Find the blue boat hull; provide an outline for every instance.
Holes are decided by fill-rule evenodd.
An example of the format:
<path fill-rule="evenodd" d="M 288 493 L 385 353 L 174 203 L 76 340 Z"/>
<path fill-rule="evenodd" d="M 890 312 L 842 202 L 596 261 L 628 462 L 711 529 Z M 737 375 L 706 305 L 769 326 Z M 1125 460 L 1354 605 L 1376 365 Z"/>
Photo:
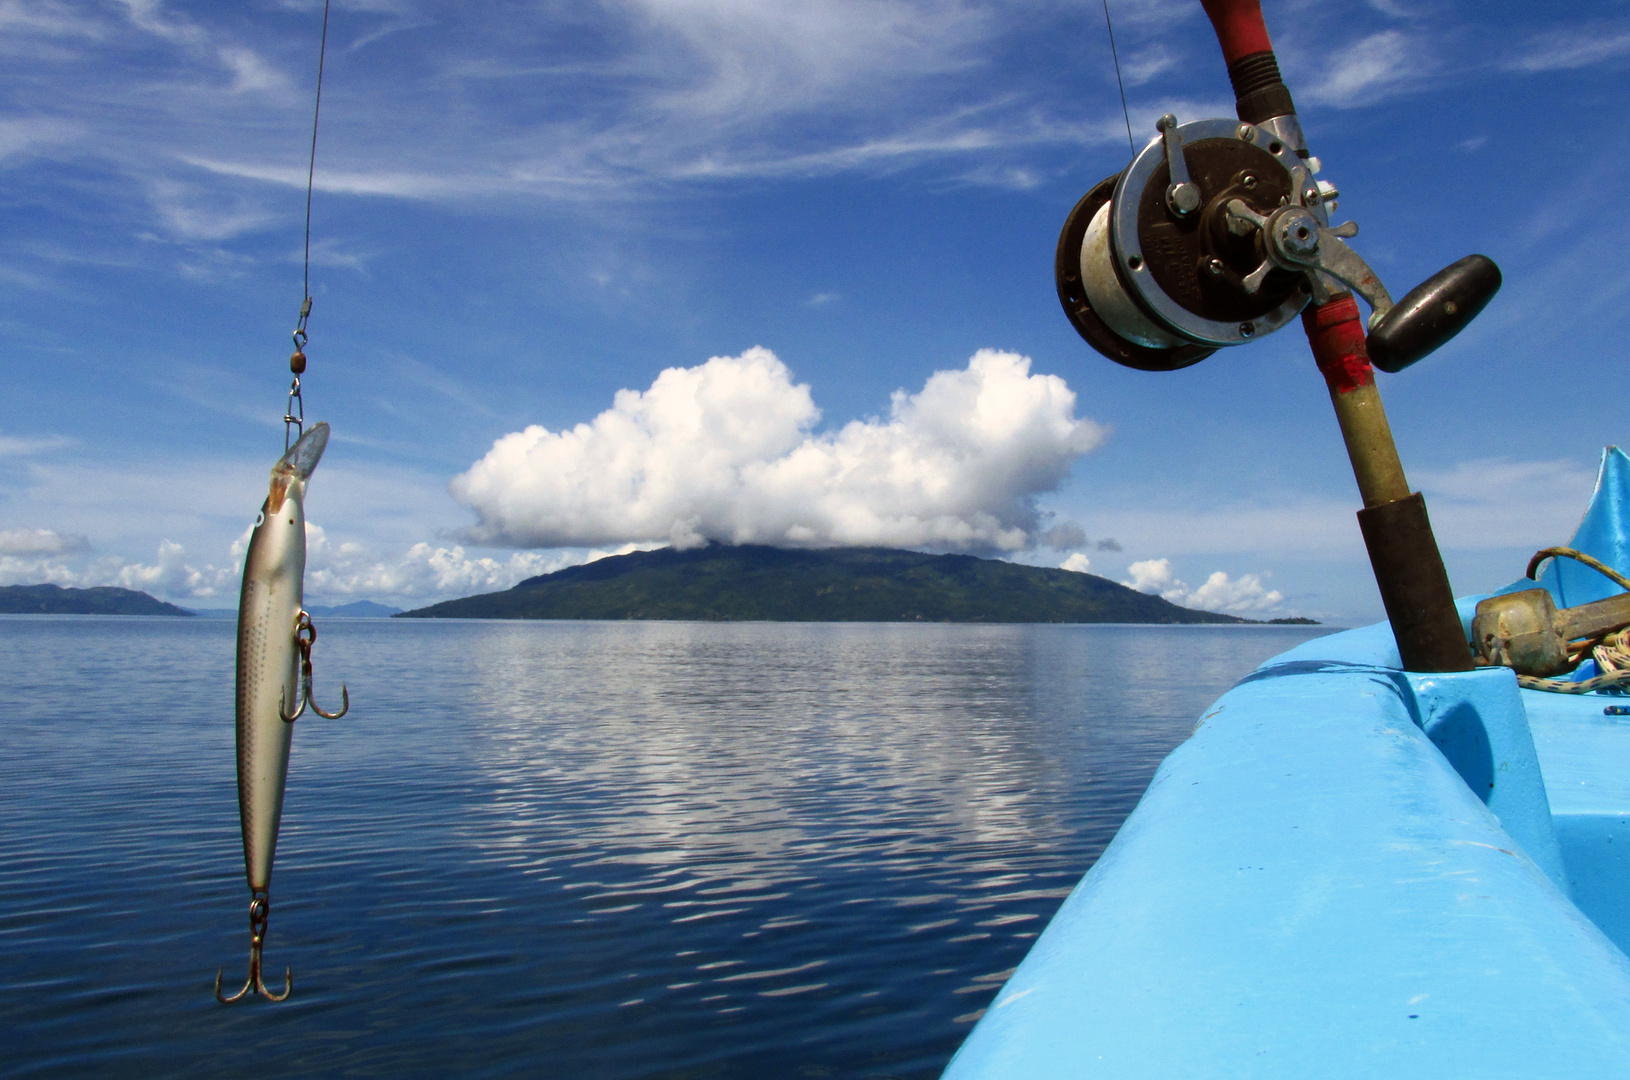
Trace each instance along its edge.
<path fill-rule="evenodd" d="M 1193 736 L 1166 759 L 1134 813 L 991 1004 L 944 1074 L 952 1080 L 1072 1077 L 1630 1077 L 1630 719 L 1603 715 L 1612 698 L 1521 691 L 1505 668 L 1450 675 L 1404 674 L 1388 625 L 1318 638 L 1263 665 L 1207 710 Z M 1630 459 L 1610 448 L 1592 506 L 1572 544 L 1623 570 L 1630 569 Z M 1540 581 L 1571 606 L 1618 590 L 1583 567 L 1553 565 Z M 1474 597 L 1460 611 L 1469 624 Z"/>

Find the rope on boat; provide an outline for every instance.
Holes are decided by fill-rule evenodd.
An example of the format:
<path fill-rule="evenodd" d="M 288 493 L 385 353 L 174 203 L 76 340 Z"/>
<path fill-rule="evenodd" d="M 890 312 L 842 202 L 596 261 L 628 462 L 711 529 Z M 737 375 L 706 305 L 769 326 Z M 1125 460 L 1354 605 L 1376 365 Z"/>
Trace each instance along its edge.
<path fill-rule="evenodd" d="M 1586 680 L 1574 681 L 1517 675 L 1519 686 L 1539 691 L 1568 694 L 1583 694 L 1630 685 L 1630 627 L 1623 627 L 1598 638 L 1584 640 L 1571 644 L 1569 653 L 1578 663 L 1587 658 L 1593 659 L 1603 674 Z M 1570 558 L 1599 572 L 1630 592 L 1630 579 L 1604 563 L 1585 553 L 1568 547 L 1552 547 L 1538 551 L 1531 560 L 1525 573 L 1528 578 L 1536 580 L 1539 568 L 1548 559 L 1555 557 Z"/>
<path fill-rule="evenodd" d="M 1522 675 L 1516 676 L 1519 686 L 1526 689 L 1565 694 L 1583 694 L 1630 685 L 1630 669 L 1613 672 L 1582 681 L 1574 681 L 1540 678 Z"/>
<path fill-rule="evenodd" d="M 1527 568 L 1526 577 L 1537 581 L 1537 571 L 1542 563 L 1551 557 L 1564 557 L 1573 559 L 1601 573 L 1627 591 L 1630 591 L 1630 579 L 1604 563 L 1585 553 L 1568 547 L 1553 547 L 1540 550 L 1534 555 Z"/>

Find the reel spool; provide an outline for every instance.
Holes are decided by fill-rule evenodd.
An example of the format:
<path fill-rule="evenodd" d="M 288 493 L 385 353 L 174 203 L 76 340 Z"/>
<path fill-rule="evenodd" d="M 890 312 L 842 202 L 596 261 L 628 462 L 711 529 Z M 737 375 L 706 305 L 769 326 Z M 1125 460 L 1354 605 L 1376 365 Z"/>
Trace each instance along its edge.
<path fill-rule="evenodd" d="M 1501 283 L 1498 267 L 1483 255 L 1471 255 L 1435 275 L 1396 305 L 1377 275 L 1344 241 L 1359 232 L 1353 221 L 1331 228 L 1328 216 L 1338 194 L 1332 184 L 1311 179 L 1318 160 L 1306 157 L 1294 117 L 1274 118 L 1260 125 L 1221 118 L 1181 124 L 1169 113 L 1157 125 L 1159 133 L 1121 173 L 1096 185 L 1078 203 L 1064 224 L 1054 262 L 1058 296 L 1073 326 L 1099 352 L 1125 366 L 1152 371 L 1176 370 L 1198 362 L 1217 350 L 1265 337 L 1289 323 L 1308 303 L 1350 288 L 1372 306 L 1368 339 L 1372 361 L 1384 370 L 1397 372 L 1446 342 L 1486 305 Z"/>

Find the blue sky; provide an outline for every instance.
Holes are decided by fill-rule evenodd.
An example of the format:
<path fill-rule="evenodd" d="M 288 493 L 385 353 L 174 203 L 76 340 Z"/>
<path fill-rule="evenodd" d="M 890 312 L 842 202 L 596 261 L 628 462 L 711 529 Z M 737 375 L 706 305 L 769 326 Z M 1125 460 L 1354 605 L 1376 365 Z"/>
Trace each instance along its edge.
<path fill-rule="evenodd" d="M 1357 497 L 1329 404 L 1298 327 L 1167 375 L 1121 370 L 1081 343 L 1057 307 L 1050 270 L 1059 225 L 1082 191 L 1125 165 L 1129 151 L 1099 2 L 627 0 L 479 4 L 335 0 L 315 191 L 307 414 L 336 433 L 310 492 L 312 602 L 368 598 L 404 606 L 490 589 L 606 551 L 715 537 L 814 544 L 884 542 L 1071 565 L 1226 610 L 1357 621 L 1381 616 L 1354 519 Z M 304 180 L 321 3 L 0 2 L 5 107 L 0 116 L 0 336 L 9 361 L 0 414 L 0 583 L 127 584 L 200 608 L 233 604 L 242 540 L 279 452 L 289 339 L 300 299 Z M 1506 286 L 1474 326 L 1441 352 L 1381 384 L 1411 481 L 1425 490 L 1458 593 L 1511 581 L 1534 549 L 1567 539 L 1588 497 L 1601 446 L 1626 439 L 1626 129 L 1616 121 L 1630 80 L 1630 3 L 1265 1 L 1264 10 L 1312 147 L 1363 233 L 1354 242 L 1396 294 L 1472 250 L 1500 262 Z M 1226 72 L 1197 1 L 1111 0 L 1138 144 L 1166 110 L 1185 120 L 1232 114 Z"/>

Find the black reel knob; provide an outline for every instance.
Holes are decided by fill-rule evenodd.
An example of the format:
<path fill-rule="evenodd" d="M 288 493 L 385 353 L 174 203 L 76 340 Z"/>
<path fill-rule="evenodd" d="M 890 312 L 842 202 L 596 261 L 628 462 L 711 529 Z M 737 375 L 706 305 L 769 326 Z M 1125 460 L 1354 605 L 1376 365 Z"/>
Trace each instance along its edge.
<path fill-rule="evenodd" d="M 1412 290 L 1378 320 L 1366 338 L 1371 364 L 1383 371 L 1396 374 L 1448 342 L 1482 311 L 1503 283 L 1498 265 L 1482 254 L 1472 254 L 1448 266 Z"/>

